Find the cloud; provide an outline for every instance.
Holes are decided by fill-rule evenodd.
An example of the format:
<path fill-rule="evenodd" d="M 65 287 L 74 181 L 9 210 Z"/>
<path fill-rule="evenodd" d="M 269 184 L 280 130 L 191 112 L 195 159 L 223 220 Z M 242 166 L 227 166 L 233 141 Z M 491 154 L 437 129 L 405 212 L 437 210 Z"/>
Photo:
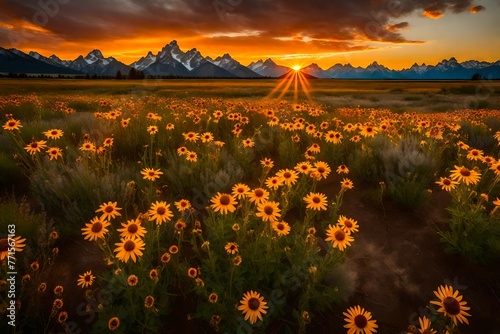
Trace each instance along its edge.
<path fill-rule="evenodd" d="M 423 15 L 429 18 L 436 19 L 437 19 L 441 18 L 444 14 L 440 11 L 434 10 L 425 10 L 423 13 Z"/>
<path fill-rule="evenodd" d="M 171 39 L 186 40 L 207 36 L 214 42 L 217 36 L 233 36 L 230 43 L 249 40 L 255 41 L 254 36 L 243 36 L 248 32 L 258 32 L 257 42 L 265 46 L 276 42 L 275 37 L 290 38 L 289 43 L 305 43 L 314 48 L 328 49 L 332 52 L 351 47 L 362 48 L 364 44 L 372 41 L 388 43 L 406 43 L 417 42 L 408 39 L 403 33 L 408 26 L 405 22 L 395 24 L 391 23 L 416 12 L 435 18 L 448 11 L 454 13 L 468 11 L 472 4 L 472 0 L 428 0 L 416 1 L 412 0 L 386 1 L 364 0 L 349 1 L 299 0 L 171 0 L 88 0 L 84 1 L 70 0 L 0 0 L 0 20 L 4 23 L 3 30 L 10 31 L 7 25 L 16 26 L 16 22 L 23 18 L 47 31 L 46 35 L 75 45 L 106 44 L 114 40 L 163 39 L 167 44 Z M 0 34 L 0 45 L 10 44 L 5 34 Z M 327 42 L 334 40 L 340 43 Z"/>
<path fill-rule="evenodd" d="M 477 6 L 470 8 L 469 11 L 474 14 L 475 14 L 486 9 L 485 7 L 481 5 L 477 5 Z"/>
<path fill-rule="evenodd" d="M 386 29 L 390 31 L 407 30 L 408 30 L 409 24 L 408 22 L 400 22 L 400 23 L 389 25 L 386 26 Z"/>

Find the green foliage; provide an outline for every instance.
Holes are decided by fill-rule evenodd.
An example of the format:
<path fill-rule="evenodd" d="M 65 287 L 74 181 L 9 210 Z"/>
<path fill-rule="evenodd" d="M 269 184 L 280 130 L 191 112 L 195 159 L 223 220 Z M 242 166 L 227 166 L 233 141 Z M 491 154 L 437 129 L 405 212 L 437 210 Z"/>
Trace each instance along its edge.
<path fill-rule="evenodd" d="M 468 186 L 462 183 L 456 188 L 451 191 L 452 197 L 452 202 L 448 210 L 451 215 L 449 222 L 449 230 L 440 231 L 441 240 L 446 246 L 447 251 L 460 254 L 469 261 L 477 263 L 488 263 L 500 258 L 500 249 L 498 246 L 500 242 L 500 211 L 497 206 L 492 209 L 487 209 L 486 205 L 485 194 L 479 194 Z M 495 185 L 498 181 L 498 176 L 490 186 Z"/>

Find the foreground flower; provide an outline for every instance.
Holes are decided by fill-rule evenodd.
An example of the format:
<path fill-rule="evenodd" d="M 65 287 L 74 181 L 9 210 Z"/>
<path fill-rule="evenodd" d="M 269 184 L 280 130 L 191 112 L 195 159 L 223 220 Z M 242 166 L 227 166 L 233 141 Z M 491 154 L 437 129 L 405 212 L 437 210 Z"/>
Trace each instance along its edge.
<path fill-rule="evenodd" d="M 232 187 L 232 194 L 236 199 L 240 199 L 244 198 L 250 194 L 250 189 L 247 185 L 242 183 L 238 183 Z"/>
<path fill-rule="evenodd" d="M 266 187 L 272 190 L 276 190 L 283 184 L 281 180 L 281 179 L 276 176 L 271 176 L 273 177 L 268 177 L 265 182 Z"/>
<path fill-rule="evenodd" d="M 95 151 L 96 149 L 95 145 L 91 142 L 89 141 L 85 141 L 80 148 L 80 150 L 85 151 Z"/>
<path fill-rule="evenodd" d="M 218 193 L 210 200 L 213 204 L 212 203 L 211 207 L 215 212 L 219 212 L 219 210 L 221 214 L 226 214 L 229 212 L 234 212 L 236 209 L 235 204 L 237 204 L 237 202 L 233 196 L 228 194 L 222 193 L 224 194 Z"/>
<path fill-rule="evenodd" d="M 136 275 L 132 274 L 131 276 L 130 274 L 127 280 L 127 284 L 130 286 L 134 286 L 138 284 L 138 277 Z"/>
<path fill-rule="evenodd" d="M 63 311 L 58 314 L 57 322 L 60 324 L 63 324 L 67 321 L 68 317 L 68 313 L 65 311 Z"/>
<path fill-rule="evenodd" d="M 188 161 L 197 162 L 197 153 L 192 151 L 188 151 L 186 154 L 186 160 Z"/>
<path fill-rule="evenodd" d="M 41 151 L 41 149 L 47 148 L 46 147 L 46 141 L 41 140 L 39 141 L 33 141 L 29 144 L 24 147 L 25 150 L 31 155 L 33 155 Z"/>
<path fill-rule="evenodd" d="M 137 219 L 133 220 L 128 220 L 126 224 L 122 222 L 121 224 L 123 228 L 117 229 L 117 232 L 120 232 L 120 236 L 125 238 L 128 237 L 133 237 L 135 236 L 140 237 L 144 237 L 145 233 L 147 232 L 144 227 L 141 226 L 141 220 Z"/>
<path fill-rule="evenodd" d="M 263 297 L 257 292 L 251 290 L 251 291 L 244 293 L 243 297 L 240 302 L 241 306 L 238 306 L 238 310 L 240 310 L 245 315 L 244 320 L 249 320 L 251 324 L 257 323 L 257 319 L 262 320 L 262 315 L 267 313 L 266 309 L 268 309 L 267 302 L 265 302 Z"/>
<path fill-rule="evenodd" d="M 353 189 L 354 187 L 354 186 L 351 180 L 346 178 L 345 178 L 340 182 L 341 184 L 341 188 L 344 189 Z"/>
<path fill-rule="evenodd" d="M 354 220 L 346 217 L 342 215 L 340 215 L 338 219 L 338 225 L 348 234 L 359 231 L 359 227 L 358 223 Z"/>
<path fill-rule="evenodd" d="M 158 128 L 157 126 L 153 125 L 147 127 L 147 132 L 151 135 L 157 134 L 159 129 Z"/>
<path fill-rule="evenodd" d="M 274 161 L 269 158 L 264 158 L 264 159 L 260 161 L 260 163 L 262 166 L 270 169 L 271 168 L 274 166 Z"/>
<path fill-rule="evenodd" d="M 182 212 L 187 210 L 191 208 L 191 205 L 189 201 L 190 200 L 182 199 L 180 201 L 176 202 L 174 202 L 174 204 L 176 207 L 178 211 Z"/>
<path fill-rule="evenodd" d="M 108 320 L 108 329 L 112 331 L 117 330 L 120 325 L 120 319 L 117 317 L 113 317 Z"/>
<path fill-rule="evenodd" d="M 7 238 L 1 238 L 0 241 L 0 260 L 4 259 L 8 256 L 9 252 L 9 248 L 14 249 L 16 253 L 17 252 L 21 252 L 26 245 L 24 243 L 26 239 L 25 238 L 21 239 L 21 236 L 17 236 L 12 238 L 5 237 Z"/>
<path fill-rule="evenodd" d="M 311 192 L 306 196 L 302 199 L 307 203 L 306 209 L 311 209 L 320 211 L 323 210 L 327 210 L 327 198 L 324 194 L 320 193 L 315 193 Z"/>
<path fill-rule="evenodd" d="M 102 212 L 101 218 L 104 219 L 109 219 L 107 220 L 113 219 L 117 216 L 121 216 L 121 214 L 117 211 L 122 209 L 118 207 L 117 206 L 117 202 L 111 202 L 109 201 L 108 203 L 104 203 L 100 206 L 101 207 L 94 212 L 98 213 L 96 212 Z"/>
<path fill-rule="evenodd" d="M 18 120 L 13 119 L 9 119 L 5 124 L 3 127 L 6 130 L 12 131 L 15 130 L 19 130 L 22 126 L 20 121 Z"/>
<path fill-rule="evenodd" d="M 63 135 L 63 131 L 58 129 L 52 129 L 42 133 L 49 139 L 58 139 L 62 137 Z"/>
<path fill-rule="evenodd" d="M 237 244 L 233 242 L 228 242 L 224 247 L 224 248 L 228 254 L 233 254 L 233 255 L 237 253 L 239 249 Z"/>
<path fill-rule="evenodd" d="M 62 150 L 60 148 L 56 147 L 50 147 L 46 152 L 48 153 L 50 160 L 56 159 L 56 161 L 58 157 L 62 157 Z"/>
<path fill-rule="evenodd" d="M 151 168 L 144 168 L 141 172 L 142 176 L 143 174 L 143 179 L 148 179 L 146 180 L 154 181 L 159 178 L 162 174 L 164 173 L 160 171 L 160 169 L 155 170 Z"/>
<path fill-rule="evenodd" d="M 116 253 L 116 257 L 121 261 L 126 263 L 131 258 L 133 262 L 136 262 L 137 258 L 143 255 L 142 251 L 145 247 L 144 241 L 140 238 L 135 236 L 133 237 L 125 238 L 121 238 L 120 242 L 114 244 L 117 246 L 114 251 Z"/>
<path fill-rule="evenodd" d="M 81 285 L 83 289 L 84 288 L 85 288 L 92 285 L 95 278 L 91 271 L 88 271 L 83 274 L 84 275 L 79 275 L 79 278 L 77 282 L 77 285 Z"/>
<path fill-rule="evenodd" d="M 451 179 L 443 177 L 440 177 L 440 180 L 435 182 L 436 184 L 440 185 L 442 189 L 448 192 L 449 192 L 454 189 L 455 189 L 459 182 L 451 180 Z"/>
<path fill-rule="evenodd" d="M 471 315 L 465 311 L 470 310 L 470 307 L 466 306 L 466 302 L 462 300 L 463 296 L 459 295 L 459 290 L 453 291 L 453 287 L 447 285 L 443 286 L 441 284 L 434 293 L 439 300 L 440 301 L 432 301 L 429 303 L 439 306 L 438 312 L 442 312 L 446 316 L 450 318 L 453 321 L 454 325 L 457 325 L 457 320 L 461 323 L 469 324 L 469 323 L 466 317 Z"/>
<path fill-rule="evenodd" d="M 348 329 L 347 334 L 369 334 L 377 332 L 378 325 L 376 324 L 376 320 L 371 320 L 371 312 L 366 311 L 358 305 L 357 306 L 348 308 L 347 312 L 342 313 L 347 317 L 343 319 L 348 323 L 343 327 Z"/>
<path fill-rule="evenodd" d="M 296 183 L 298 178 L 298 177 L 297 173 L 293 170 L 287 169 L 283 169 L 285 170 L 280 170 L 280 171 L 276 173 L 276 175 L 285 185 L 290 186 Z"/>
<path fill-rule="evenodd" d="M 431 323 L 429 319 L 425 316 L 421 317 L 419 317 L 419 324 L 420 326 L 419 333 L 424 334 L 435 334 L 438 332 L 431 328 Z"/>
<path fill-rule="evenodd" d="M 248 195 L 250 198 L 250 202 L 255 202 L 253 203 L 258 204 L 267 201 L 267 200 L 269 197 L 269 192 L 262 188 L 257 188 L 250 192 L 250 194 Z"/>
<path fill-rule="evenodd" d="M 169 208 L 170 208 L 170 204 L 168 204 L 164 201 L 156 201 L 156 203 L 153 203 L 148 211 L 149 216 L 150 216 L 149 220 L 152 221 L 152 220 L 156 220 L 156 224 L 159 225 L 167 221 L 170 221 L 171 217 L 173 217 L 173 213 L 172 212 Z"/>
<path fill-rule="evenodd" d="M 470 170 L 464 166 L 460 166 L 460 167 L 455 165 L 455 169 L 451 171 L 451 177 L 453 180 L 457 180 L 459 182 L 463 181 L 467 184 L 465 185 L 473 184 L 477 184 L 481 178 L 481 174 L 477 172 L 474 170 Z"/>
<path fill-rule="evenodd" d="M 147 296 L 146 297 L 144 301 L 144 306 L 147 308 L 151 308 L 154 304 L 155 300 L 153 296 L 149 295 Z"/>
<path fill-rule="evenodd" d="M 329 174 L 330 174 L 331 170 L 331 169 L 327 163 L 325 162 L 319 161 L 315 163 L 315 165 L 313 171 L 318 173 L 322 178 L 326 179 Z"/>
<path fill-rule="evenodd" d="M 347 246 L 350 246 L 352 241 L 354 241 L 354 238 L 350 235 L 346 233 L 343 229 L 337 226 L 328 225 L 330 226 L 326 232 L 327 237 L 324 241 L 332 241 L 332 246 L 335 247 L 333 248 L 338 247 L 340 251 L 346 250 Z"/>
<path fill-rule="evenodd" d="M 107 228 L 110 224 L 109 221 L 105 220 L 102 216 L 100 217 L 95 217 L 89 222 L 84 225 L 87 227 L 81 228 L 83 237 L 84 235 L 84 240 L 88 240 L 91 241 L 99 239 L 99 238 L 104 239 L 105 234 L 109 232 Z"/>
<path fill-rule="evenodd" d="M 291 228 L 288 223 L 284 222 L 274 222 L 272 225 L 273 230 L 278 234 L 278 236 L 288 235 L 291 229 Z"/>
<path fill-rule="evenodd" d="M 268 201 L 270 202 L 263 202 L 258 204 L 257 207 L 258 212 L 256 214 L 257 217 L 261 217 L 263 221 L 275 222 L 281 215 L 279 212 L 282 211 L 278 208 L 279 204 L 280 203 L 276 202 Z"/>
<path fill-rule="evenodd" d="M 493 164 L 492 164 L 490 168 L 495 174 L 496 176 L 500 176 L 500 162 L 498 162 Z"/>

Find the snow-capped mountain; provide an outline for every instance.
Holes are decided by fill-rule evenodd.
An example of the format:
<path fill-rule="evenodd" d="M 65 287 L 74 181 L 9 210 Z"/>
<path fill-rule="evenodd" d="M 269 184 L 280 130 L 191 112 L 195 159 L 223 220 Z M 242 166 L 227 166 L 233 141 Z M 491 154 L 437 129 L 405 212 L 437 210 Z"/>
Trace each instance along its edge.
<path fill-rule="evenodd" d="M 69 68 L 91 75 L 110 76 L 116 76 L 119 71 L 123 75 L 127 75 L 132 68 L 128 66 L 112 57 L 105 58 L 100 50 L 96 49 L 88 53 L 85 57 L 81 55 L 72 61 L 61 61 L 61 65 L 66 63 Z"/>
<path fill-rule="evenodd" d="M 222 56 L 217 57 L 215 60 L 209 57 L 206 57 L 206 60 L 226 70 L 234 75 L 238 77 L 245 78 L 251 78 L 260 77 L 262 76 L 248 68 L 244 66 L 240 63 L 232 58 L 228 53 L 227 53 Z"/>
<path fill-rule="evenodd" d="M 207 61 L 195 47 L 187 52 L 180 58 L 180 62 L 189 70 L 191 71 L 196 68 L 200 66 L 203 63 Z"/>
<path fill-rule="evenodd" d="M 204 57 L 196 48 L 183 52 L 179 47 L 178 42 L 174 40 L 167 44 L 155 57 L 151 52 L 146 56 L 131 64 L 132 67 L 143 70 L 145 74 L 155 76 L 169 76 L 192 77 L 258 77 L 259 75 L 243 66 L 238 62 L 233 59 L 227 54 L 214 60 L 209 57 Z"/>
<path fill-rule="evenodd" d="M 85 56 L 81 55 L 73 60 L 61 60 L 57 55 L 52 55 L 48 58 L 36 52 L 25 53 L 15 49 L 1 49 L 0 67 L 8 72 L 25 73 L 61 73 L 61 68 L 68 73 L 80 73 L 103 76 L 115 76 L 119 70 L 122 75 L 127 75 L 132 68 L 152 77 L 172 76 L 177 77 L 240 77 L 244 78 L 265 77 L 272 77 L 277 78 L 289 72 L 289 67 L 278 65 L 270 58 L 264 61 L 261 59 L 248 65 L 244 66 L 227 53 L 214 59 L 203 56 L 195 47 L 185 52 L 181 50 L 176 40 L 172 40 L 159 51 L 156 55 L 151 51 L 128 66 L 111 57 L 104 57 L 101 51 L 96 49 L 91 51 Z M 314 62 L 300 71 L 318 78 L 363 79 L 440 80 L 467 80 L 473 78 L 500 79 L 500 61 L 492 62 L 469 60 L 459 63 L 455 57 L 444 59 L 435 65 L 421 64 L 414 63 L 410 68 L 398 70 L 390 69 L 375 61 L 366 67 L 354 67 L 350 64 L 336 64 L 327 69 L 324 69 Z M 41 66 L 38 70 L 36 65 L 44 64 L 52 67 Z"/>
<path fill-rule="evenodd" d="M 291 69 L 285 66 L 277 65 L 272 59 L 268 58 L 266 61 L 259 60 L 259 61 L 250 63 L 247 67 L 253 71 L 265 77 L 277 77 L 281 76 L 286 73 L 288 73 Z"/>
<path fill-rule="evenodd" d="M 146 75 L 159 76 L 168 76 L 185 77 L 190 76 L 190 72 L 181 62 L 182 57 L 185 55 L 179 48 L 176 41 L 174 40 L 168 44 L 155 56 L 155 60 L 148 66 L 143 69 L 143 71 Z"/>
<path fill-rule="evenodd" d="M 142 71 L 156 61 L 156 57 L 150 50 L 147 55 L 144 57 L 142 57 L 138 60 L 129 65 L 131 67 L 139 71 Z"/>

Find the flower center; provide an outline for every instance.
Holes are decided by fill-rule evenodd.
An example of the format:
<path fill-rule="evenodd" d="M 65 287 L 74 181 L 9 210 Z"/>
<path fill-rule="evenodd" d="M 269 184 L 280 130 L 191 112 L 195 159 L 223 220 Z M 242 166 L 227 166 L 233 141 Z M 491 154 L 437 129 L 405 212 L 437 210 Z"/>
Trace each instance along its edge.
<path fill-rule="evenodd" d="M 114 210 L 113 206 L 109 206 L 109 204 L 105 209 L 104 211 L 107 213 L 110 213 L 114 211 Z"/>
<path fill-rule="evenodd" d="M 9 247 L 8 240 L 7 238 L 4 238 L 0 239 L 0 252 L 2 252 L 7 251 Z"/>
<path fill-rule="evenodd" d="M 128 232 L 133 234 L 137 232 L 138 231 L 138 227 L 137 224 L 134 223 L 134 224 L 129 225 L 128 228 Z"/>
<path fill-rule="evenodd" d="M 102 223 L 98 222 L 97 222 L 92 225 L 91 230 L 93 233 L 97 233 L 101 231 L 103 228 L 103 227 Z"/>
<path fill-rule="evenodd" d="M 248 300 L 248 307 L 253 311 L 254 311 L 258 310 L 260 306 L 260 302 L 257 298 L 253 297 Z"/>
<path fill-rule="evenodd" d="M 135 248 L 135 242 L 131 240 L 129 240 L 124 243 L 123 247 L 125 251 L 130 252 L 134 250 Z"/>
<path fill-rule="evenodd" d="M 163 207 L 158 207 L 157 210 L 157 214 L 160 215 L 164 215 L 166 213 L 166 209 Z"/>
<path fill-rule="evenodd" d="M 361 328 L 365 328 L 367 326 L 368 322 L 365 316 L 360 314 L 359 314 L 354 318 L 354 322 L 357 327 L 363 329 Z"/>
<path fill-rule="evenodd" d="M 321 201 L 319 197 L 315 196 L 315 198 L 314 196 L 312 200 L 315 204 L 319 204 Z"/>
<path fill-rule="evenodd" d="M 453 297 L 447 297 L 443 300 L 443 304 L 444 308 L 448 314 L 453 315 L 458 315 L 460 312 L 460 305 L 458 301 L 458 300 Z"/>
<path fill-rule="evenodd" d="M 286 172 L 283 174 L 283 177 L 287 179 L 290 178 L 291 178 L 292 175 L 290 174 L 292 173 Z"/>
<path fill-rule="evenodd" d="M 36 149 L 38 147 L 38 143 L 35 142 L 30 144 L 31 148 Z"/>
<path fill-rule="evenodd" d="M 220 204 L 224 206 L 226 206 L 230 204 L 230 197 L 227 195 L 222 195 L 220 198 Z"/>
<path fill-rule="evenodd" d="M 344 227 L 345 226 L 349 228 L 351 228 L 353 225 L 351 221 L 350 220 L 346 220 L 344 223 Z"/>
<path fill-rule="evenodd" d="M 256 195 L 254 196 L 261 197 L 265 194 L 264 193 L 261 189 L 256 189 L 258 190 L 255 190 L 254 194 Z"/>
<path fill-rule="evenodd" d="M 339 230 L 334 233 L 334 235 L 335 239 L 339 241 L 343 241 L 345 238 L 345 232 L 343 230 Z"/>
<path fill-rule="evenodd" d="M 266 214 L 267 215 L 272 215 L 274 211 L 273 209 L 274 208 L 270 206 L 266 206 L 264 209 L 264 211 Z"/>
<path fill-rule="evenodd" d="M 16 124 L 16 122 L 12 121 L 11 120 L 8 124 L 9 127 L 14 127 Z"/>
<path fill-rule="evenodd" d="M 91 276 L 90 275 L 86 275 L 84 278 L 84 281 L 88 282 L 91 281 Z"/>
<path fill-rule="evenodd" d="M 322 167 L 317 167 L 317 172 L 322 173 L 326 172 L 324 171 L 326 170 Z"/>
<path fill-rule="evenodd" d="M 280 223 L 278 224 L 277 225 L 277 229 L 281 231 L 285 230 L 285 228 L 284 224 Z"/>
<path fill-rule="evenodd" d="M 469 177 L 471 174 L 470 170 L 468 170 L 468 169 L 464 167 L 464 169 L 463 167 L 460 171 L 460 174 L 465 177 Z"/>
<path fill-rule="evenodd" d="M 155 173 L 152 171 L 151 170 L 148 174 L 150 175 L 148 176 L 155 176 Z"/>
<path fill-rule="evenodd" d="M 443 184 L 447 186 L 451 185 L 451 181 L 447 179 L 444 179 L 443 182 Z"/>

